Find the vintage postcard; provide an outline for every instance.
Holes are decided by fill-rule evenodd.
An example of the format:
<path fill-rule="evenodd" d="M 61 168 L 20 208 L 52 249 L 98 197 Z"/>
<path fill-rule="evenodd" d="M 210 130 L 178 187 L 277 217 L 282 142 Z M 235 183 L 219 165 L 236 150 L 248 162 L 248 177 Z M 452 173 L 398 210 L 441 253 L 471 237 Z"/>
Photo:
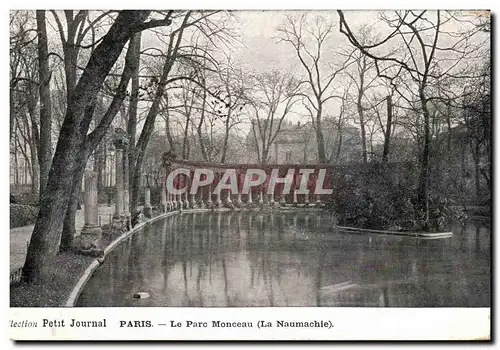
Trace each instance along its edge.
<path fill-rule="evenodd" d="M 491 340 L 492 178 L 491 19 L 489 10 L 158 10 L 32 10 L 10 10 L 10 288 L 9 337 L 15 340 Z"/>

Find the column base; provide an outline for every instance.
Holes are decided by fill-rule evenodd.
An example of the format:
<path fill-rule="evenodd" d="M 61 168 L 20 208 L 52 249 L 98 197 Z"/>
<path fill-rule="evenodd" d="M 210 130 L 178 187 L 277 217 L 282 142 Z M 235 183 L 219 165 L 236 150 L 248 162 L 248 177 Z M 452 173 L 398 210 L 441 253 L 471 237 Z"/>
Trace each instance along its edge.
<path fill-rule="evenodd" d="M 79 241 L 77 245 L 77 252 L 83 255 L 91 256 L 96 257 L 102 257 L 104 253 L 104 248 L 101 241 L 102 233 L 102 228 L 96 225 L 85 225 L 79 237 Z"/>
<path fill-rule="evenodd" d="M 151 218 L 152 216 L 152 207 L 150 206 L 145 206 L 144 209 L 144 214 L 147 218 Z"/>

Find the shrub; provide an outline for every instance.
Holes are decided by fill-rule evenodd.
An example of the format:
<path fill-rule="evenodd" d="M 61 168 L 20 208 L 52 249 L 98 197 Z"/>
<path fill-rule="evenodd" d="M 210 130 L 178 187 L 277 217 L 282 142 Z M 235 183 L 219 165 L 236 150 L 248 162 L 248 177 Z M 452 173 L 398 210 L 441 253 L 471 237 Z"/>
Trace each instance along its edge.
<path fill-rule="evenodd" d="M 410 165 L 403 165 L 389 166 L 375 163 L 359 168 L 347 170 L 333 183 L 333 193 L 328 207 L 337 213 L 340 225 L 372 229 L 417 230 L 442 231 L 445 227 L 446 222 L 459 220 L 463 219 L 457 211 L 452 209 L 454 203 L 446 198 L 435 193 L 430 193 L 429 206 L 429 225 L 425 225 L 423 213 L 416 204 L 416 191 L 418 172 Z"/>
<path fill-rule="evenodd" d="M 38 213 L 38 207 L 30 205 L 16 204 L 10 204 L 10 228 L 19 227 L 34 224 L 36 220 Z"/>

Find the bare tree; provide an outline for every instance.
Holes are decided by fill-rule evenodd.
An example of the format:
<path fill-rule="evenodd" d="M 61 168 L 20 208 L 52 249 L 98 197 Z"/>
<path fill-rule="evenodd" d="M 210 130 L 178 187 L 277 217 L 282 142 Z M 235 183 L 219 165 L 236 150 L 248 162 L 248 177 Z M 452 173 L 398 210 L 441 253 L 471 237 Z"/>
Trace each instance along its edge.
<path fill-rule="evenodd" d="M 154 20 L 146 21 L 151 11 L 121 11 L 109 29 L 93 52 L 80 78 L 77 83 L 67 108 L 51 166 L 45 190 L 41 197 L 39 214 L 31 238 L 23 271 L 23 276 L 26 281 L 33 282 L 42 282 L 52 262 L 58 251 L 62 231 L 63 221 L 80 164 L 85 164 L 89 154 L 89 150 L 95 148 L 109 127 L 114 114 L 110 113 L 104 117 L 96 128 L 91 133 L 87 134 L 92 118 L 97 96 L 109 72 L 119 57 L 125 45 L 136 32 L 157 26 L 168 25 L 170 20 L 168 16 L 161 20 Z"/>
<path fill-rule="evenodd" d="M 250 103 L 253 107 L 255 112 L 255 118 L 252 122 L 252 133 L 254 140 L 259 163 L 264 164 L 268 163 L 268 157 L 271 147 L 280 133 L 284 120 L 292 111 L 292 109 L 298 100 L 296 95 L 298 86 L 298 83 L 290 74 L 282 73 L 278 71 L 265 72 L 267 73 L 256 74 L 254 77 L 255 86 Z"/>
<path fill-rule="evenodd" d="M 344 70 L 352 62 L 349 56 L 339 65 L 329 65 L 325 64 L 326 56 L 322 56 L 325 43 L 327 39 L 333 32 L 334 25 L 332 21 L 328 20 L 323 17 L 317 16 L 310 21 L 307 15 L 303 14 L 298 18 L 288 16 L 282 26 L 277 30 L 280 41 L 290 44 L 293 48 L 305 72 L 306 77 L 299 84 L 308 86 L 307 93 L 300 94 L 307 102 L 305 106 L 313 117 L 312 121 L 315 129 L 318 147 L 318 157 L 320 163 L 325 163 L 327 159 L 325 147 L 325 142 L 322 127 L 322 121 L 325 103 L 335 97 L 340 98 L 340 96 L 336 95 L 333 83 L 338 74 Z"/>
<path fill-rule="evenodd" d="M 475 47 L 469 41 L 480 29 L 475 28 L 464 33 L 449 33 L 444 30 L 446 24 L 454 19 L 453 15 L 446 16 L 440 11 L 433 12 L 423 11 L 395 11 L 392 16 L 382 13 L 381 18 L 390 29 L 390 33 L 384 38 L 375 43 L 363 44 L 354 33 L 347 21 L 343 12 L 338 10 L 340 21 L 340 31 L 348 38 L 349 42 L 375 62 L 378 75 L 387 79 L 393 84 L 397 92 L 412 104 L 413 100 L 401 92 L 400 86 L 407 85 L 414 85 L 406 91 L 417 91 L 416 95 L 423 118 L 423 131 L 422 150 L 420 160 L 420 171 L 419 185 L 417 191 L 418 202 L 424 214 L 424 226 L 429 227 L 429 180 L 431 131 L 430 127 L 431 117 L 429 109 L 429 103 L 433 98 L 431 88 L 435 81 L 455 76 L 459 70 L 463 70 L 460 63 L 474 52 Z M 458 37 L 452 45 L 445 45 L 442 39 L 447 36 L 449 38 Z M 392 49 L 396 43 L 399 49 L 396 53 Z M 391 50 L 383 50 L 387 45 L 392 45 Z M 410 80 L 411 84 L 402 82 L 406 79 Z"/>
<path fill-rule="evenodd" d="M 50 168 L 52 153 L 51 140 L 52 118 L 51 104 L 50 87 L 51 74 L 49 70 L 49 58 L 47 38 L 47 33 L 45 19 L 45 11 L 37 9 L 36 14 L 37 25 L 38 45 L 39 84 L 40 106 L 40 132 L 38 156 L 40 167 L 40 193 L 43 193 Z"/>

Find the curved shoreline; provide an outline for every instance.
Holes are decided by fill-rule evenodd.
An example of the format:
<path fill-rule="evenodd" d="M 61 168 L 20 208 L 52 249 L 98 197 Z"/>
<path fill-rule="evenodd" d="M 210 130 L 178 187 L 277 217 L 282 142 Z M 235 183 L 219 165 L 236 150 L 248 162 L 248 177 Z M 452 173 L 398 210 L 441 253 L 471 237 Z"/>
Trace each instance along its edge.
<path fill-rule="evenodd" d="M 160 214 L 136 226 L 130 230 L 124 233 L 111 242 L 104 250 L 102 257 L 94 259 L 85 270 L 72 290 L 64 306 L 65 307 L 74 307 L 83 289 L 95 270 L 104 263 L 108 254 L 109 254 L 125 240 L 138 231 L 158 220 L 172 216 L 177 214 L 186 213 L 211 212 L 240 211 L 240 209 L 221 208 L 213 209 L 206 208 L 204 209 L 188 209 L 180 211 L 178 210 Z M 409 232 L 397 231 L 364 229 L 334 225 L 333 227 L 341 231 L 349 233 L 374 234 L 381 234 L 402 236 L 427 239 L 435 239 L 451 237 L 454 233 L 450 232 L 430 233 L 432 232 Z M 292 209 L 305 209 L 298 207 L 289 207 L 283 211 L 295 211 Z M 323 209 L 311 207 L 306 209 L 317 209 L 313 211 L 319 211 Z M 246 208 L 251 210 L 261 208 Z"/>
<path fill-rule="evenodd" d="M 86 284 L 96 269 L 105 262 L 107 254 L 108 255 L 125 240 L 138 231 L 158 220 L 182 213 L 186 213 L 207 212 L 212 210 L 210 209 L 189 209 L 181 211 L 173 211 L 165 213 L 162 213 L 146 221 L 141 223 L 118 237 L 114 240 L 104 249 L 102 257 L 96 258 L 90 263 L 72 290 L 64 306 L 65 307 L 74 307 L 77 300 Z"/>

